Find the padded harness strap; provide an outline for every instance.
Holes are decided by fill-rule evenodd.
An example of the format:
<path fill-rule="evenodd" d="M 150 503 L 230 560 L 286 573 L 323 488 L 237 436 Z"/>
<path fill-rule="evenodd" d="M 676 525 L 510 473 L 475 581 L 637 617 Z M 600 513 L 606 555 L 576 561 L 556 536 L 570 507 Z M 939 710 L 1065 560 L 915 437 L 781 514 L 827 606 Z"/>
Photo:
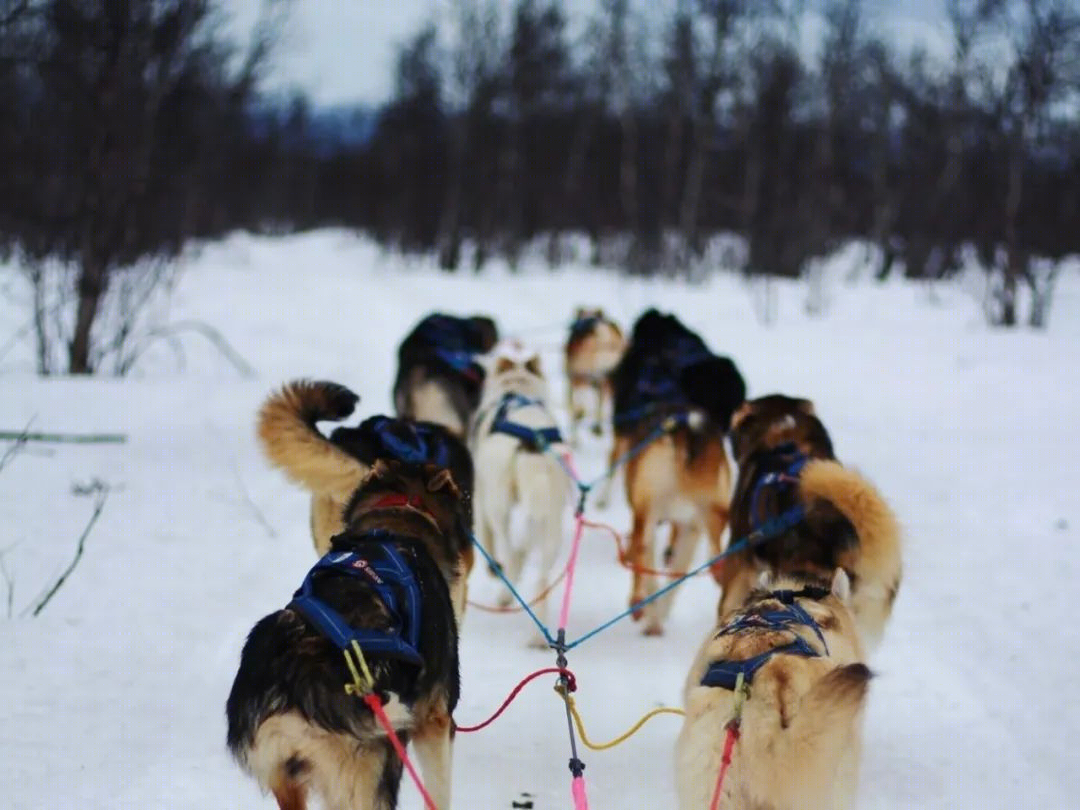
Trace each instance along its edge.
<path fill-rule="evenodd" d="M 421 607 L 422 602 L 419 586 L 411 569 L 393 543 L 402 541 L 414 544 L 415 539 L 374 531 L 360 536 L 376 541 L 365 545 L 361 550 L 330 552 L 317 562 L 307 575 L 287 607 L 299 612 L 324 636 L 342 650 L 348 649 L 354 639 L 363 651 L 384 655 L 422 666 L 423 658 L 419 652 Z M 354 628 L 333 608 L 315 595 L 313 586 L 315 574 L 351 576 L 360 579 L 378 595 L 389 615 L 391 625 L 388 629 Z"/>

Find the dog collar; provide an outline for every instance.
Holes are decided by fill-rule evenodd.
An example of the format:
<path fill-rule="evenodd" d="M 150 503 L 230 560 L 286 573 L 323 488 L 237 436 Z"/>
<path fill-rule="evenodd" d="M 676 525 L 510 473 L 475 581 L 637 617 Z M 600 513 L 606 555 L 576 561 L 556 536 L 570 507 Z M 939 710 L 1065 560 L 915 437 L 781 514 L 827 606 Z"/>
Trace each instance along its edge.
<path fill-rule="evenodd" d="M 403 493 L 388 493 L 371 505 L 368 510 L 385 509 L 410 508 L 420 513 L 430 521 L 441 534 L 441 529 L 434 515 L 418 497 L 407 495 Z"/>

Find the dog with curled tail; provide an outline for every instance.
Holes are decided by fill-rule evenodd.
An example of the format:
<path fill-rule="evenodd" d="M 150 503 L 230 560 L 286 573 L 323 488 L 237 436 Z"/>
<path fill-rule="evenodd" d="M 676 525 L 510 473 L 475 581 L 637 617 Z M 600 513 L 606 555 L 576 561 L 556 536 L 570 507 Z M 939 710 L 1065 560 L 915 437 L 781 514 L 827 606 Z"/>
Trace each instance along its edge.
<path fill-rule="evenodd" d="M 863 650 L 850 608 L 851 588 L 844 570 L 838 568 L 831 582 L 784 577 L 765 580 L 738 610 L 728 613 L 704 642 L 689 672 L 684 693 L 686 716 L 676 744 L 675 761 L 679 810 L 709 810 L 718 785 L 730 724 L 738 724 L 728 769 L 725 773 L 718 805 L 725 810 L 837 810 L 851 807 L 856 792 L 861 746 L 861 726 L 871 674 L 863 661 Z M 741 716 L 736 717 L 736 706 L 741 703 Z"/>
<path fill-rule="evenodd" d="M 331 810 L 394 810 L 403 769 L 388 735 L 361 696 L 346 693 L 345 685 L 353 681 L 343 650 L 360 647 L 388 719 L 401 742 L 412 745 L 429 790 L 440 810 L 450 810 L 452 714 L 459 697 L 458 625 L 452 593 L 464 587 L 464 555 L 472 540 L 465 529 L 461 494 L 448 470 L 430 465 L 378 461 L 344 509 L 345 527 L 284 609 L 276 610 L 257 623 L 247 638 L 226 707 L 228 747 L 241 767 L 273 794 L 281 810 L 305 810 L 313 797 Z"/>

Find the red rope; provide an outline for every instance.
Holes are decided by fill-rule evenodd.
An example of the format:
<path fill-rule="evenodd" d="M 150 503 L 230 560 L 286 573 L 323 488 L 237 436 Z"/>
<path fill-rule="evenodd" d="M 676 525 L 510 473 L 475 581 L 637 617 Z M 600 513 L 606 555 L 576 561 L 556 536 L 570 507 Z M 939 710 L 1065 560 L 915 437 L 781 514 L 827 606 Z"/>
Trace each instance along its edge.
<path fill-rule="evenodd" d="M 638 565 L 630 561 L 628 551 L 624 548 L 622 535 L 615 529 L 609 525 L 593 521 L 583 520 L 583 525 L 592 529 L 600 529 L 609 533 L 616 544 L 618 561 L 620 565 L 634 572 L 645 575 L 660 576 L 676 579 L 685 576 L 686 572 L 655 569 L 644 566 Z"/>
<path fill-rule="evenodd" d="M 363 696 L 364 702 L 369 706 L 383 728 L 396 752 L 422 796 L 426 805 L 429 810 L 439 810 L 424 785 L 407 755 L 406 751 L 384 711 L 381 700 L 377 694 L 369 693 Z"/>
<path fill-rule="evenodd" d="M 529 682 L 545 674 L 559 674 L 566 677 L 568 690 L 572 692 L 576 690 L 576 680 L 574 674 L 570 670 L 560 667 L 549 667 L 533 672 L 521 680 L 514 688 L 495 713 L 487 719 L 480 723 L 472 726 L 455 726 L 457 732 L 469 733 L 481 730 L 496 720 Z"/>
<path fill-rule="evenodd" d="M 728 769 L 731 763 L 733 748 L 739 736 L 739 727 L 737 722 L 729 722 L 727 725 L 727 730 L 717 784 L 711 801 L 709 810 L 718 810 L 721 796 L 723 783 Z"/>
<path fill-rule="evenodd" d="M 467 605 L 481 611 L 496 614 L 521 613 L 524 609 L 521 605 L 514 605 L 503 607 L 491 606 L 475 602 L 471 600 L 467 600 Z M 555 580 L 532 599 L 528 603 L 531 608 L 545 599 L 563 580 L 566 576 L 568 570 L 565 566 L 563 570 Z"/>

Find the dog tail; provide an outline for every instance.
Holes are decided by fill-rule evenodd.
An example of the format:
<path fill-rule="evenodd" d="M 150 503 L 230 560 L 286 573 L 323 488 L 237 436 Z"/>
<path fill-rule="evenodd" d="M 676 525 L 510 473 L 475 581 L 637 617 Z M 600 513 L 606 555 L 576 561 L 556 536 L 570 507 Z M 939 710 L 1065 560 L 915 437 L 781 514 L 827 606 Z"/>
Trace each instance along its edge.
<path fill-rule="evenodd" d="M 271 463 L 283 469 L 290 478 L 313 493 L 330 495 L 341 501 L 347 500 L 369 470 L 365 465 L 325 438 L 315 426 L 318 421 L 343 419 L 352 413 L 359 398 L 345 387 L 331 382 L 299 380 L 287 384 L 268 398 L 260 411 L 258 419 L 258 435 L 264 451 Z"/>
<path fill-rule="evenodd" d="M 894 514 L 874 487 L 859 474 L 832 461 L 817 460 L 806 464 L 800 475 L 800 491 L 805 501 L 819 498 L 831 503 L 853 526 L 859 541 L 857 554 L 849 572 L 855 575 L 852 597 L 852 606 L 862 639 L 867 649 L 873 650 L 880 640 L 898 590 L 902 573 L 900 530 Z"/>
<path fill-rule="evenodd" d="M 859 539 L 859 561 L 855 573 L 859 575 L 868 575 L 873 579 L 898 580 L 901 566 L 900 531 L 895 515 L 875 488 L 859 474 L 833 461 L 817 460 L 807 463 L 800 475 L 800 491 L 805 501 L 818 498 L 828 501 L 852 524 Z"/>

